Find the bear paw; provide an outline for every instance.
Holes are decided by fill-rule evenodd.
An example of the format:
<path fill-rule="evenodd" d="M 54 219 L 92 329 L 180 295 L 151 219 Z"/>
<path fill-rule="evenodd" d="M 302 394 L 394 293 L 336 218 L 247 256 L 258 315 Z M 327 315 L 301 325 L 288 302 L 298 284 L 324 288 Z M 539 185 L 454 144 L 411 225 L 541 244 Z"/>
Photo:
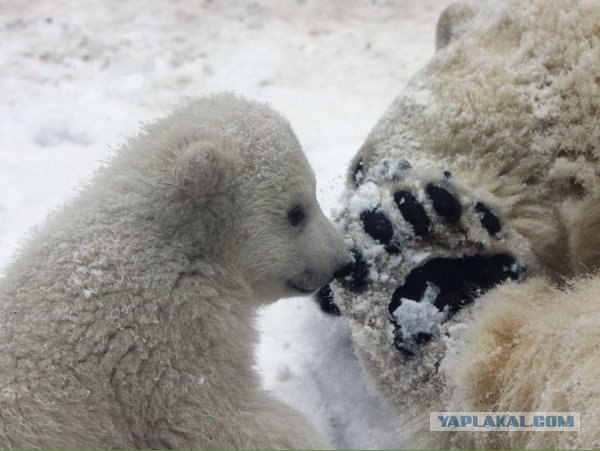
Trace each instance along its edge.
<path fill-rule="evenodd" d="M 345 232 L 348 245 L 352 250 L 356 264 L 339 276 L 337 282 L 320 290 L 316 298 L 324 311 L 335 314 L 342 313 L 370 328 L 382 322 L 373 318 L 377 311 L 386 315 L 386 341 L 406 356 L 414 356 L 427 343 L 441 335 L 441 326 L 486 291 L 507 280 L 522 281 L 526 274 L 526 266 L 510 248 L 519 246 L 516 232 L 507 231 L 501 219 L 488 202 L 481 200 L 460 183 L 450 172 L 416 172 L 407 160 L 395 161 L 383 160 L 367 178 L 360 172 L 356 174 L 357 188 L 346 192 L 345 209 L 338 217 L 338 222 Z"/>
<path fill-rule="evenodd" d="M 465 306 L 473 302 L 475 298 L 508 279 L 520 281 L 525 277 L 526 268 L 517 259 L 507 254 L 496 254 L 488 257 L 481 255 L 466 256 L 454 258 L 434 258 L 412 270 L 401 285 L 394 291 L 388 308 L 390 319 L 394 325 L 394 347 L 408 355 L 414 355 L 420 346 L 439 334 L 439 326 Z"/>

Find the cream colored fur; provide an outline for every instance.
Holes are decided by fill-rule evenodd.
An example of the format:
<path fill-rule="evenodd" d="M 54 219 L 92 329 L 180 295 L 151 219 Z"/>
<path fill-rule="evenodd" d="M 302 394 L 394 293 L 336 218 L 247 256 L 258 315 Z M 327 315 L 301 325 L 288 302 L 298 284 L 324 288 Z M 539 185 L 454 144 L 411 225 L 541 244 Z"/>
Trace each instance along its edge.
<path fill-rule="evenodd" d="M 451 171 L 468 194 L 483 200 L 498 212 L 507 235 L 508 250 L 528 264 L 530 282 L 501 286 L 476 301 L 473 311 L 466 310 L 445 327 L 445 332 L 458 321 L 468 328 L 459 338 L 431 342 L 422 358 L 404 358 L 380 339 L 377 331 L 359 324 L 354 336 L 361 360 L 382 389 L 398 407 L 402 432 L 412 433 L 414 447 L 471 447 L 600 448 L 600 353 L 600 278 L 600 116 L 600 4 L 595 0 L 514 0 L 502 9 L 477 11 L 468 6 L 453 6 L 441 16 L 437 34 L 438 50 L 429 65 L 416 75 L 373 130 L 351 164 L 350 186 L 357 163 L 362 162 L 364 175 L 384 159 L 406 159 L 421 173 Z M 433 410 L 524 411 L 581 411 L 582 429 L 581 433 L 450 434 L 429 432 L 429 412 Z M 388 347 L 387 355 L 379 348 Z"/>
<path fill-rule="evenodd" d="M 600 389 L 600 367 L 598 353 L 600 337 L 600 279 L 597 275 L 577 281 L 562 289 L 558 289 L 539 279 L 520 285 L 509 285 L 493 291 L 479 300 L 465 340 L 468 344 L 458 356 L 448 361 L 450 379 L 456 384 L 448 406 L 464 411 L 580 412 L 582 424 L 581 432 L 492 433 L 457 434 L 450 442 L 454 445 L 491 448 L 534 448 L 539 449 L 560 448 L 597 448 L 600 444 L 600 410 L 597 405 Z"/>
<path fill-rule="evenodd" d="M 253 369 L 254 317 L 257 306 L 298 293 L 288 285 L 289 280 L 309 290 L 327 283 L 336 269 L 349 261 L 341 239 L 322 214 L 315 197 L 314 176 L 288 123 L 267 107 L 226 94 L 199 99 L 154 124 L 129 142 L 72 203 L 53 215 L 32 237 L 7 271 L 0 290 L 0 446 L 26 448 L 305 448 L 323 446 L 317 434 L 301 415 L 265 394 Z M 288 223 L 287 212 L 297 204 L 306 210 L 306 220 L 296 229 Z"/>
<path fill-rule="evenodd" d="M 596 1 L 529 0 L 525 2 L 514 2 L 499 12 L 482 11 L 470 20 L 475 13 L 466 13 L 464 7 L 453 7 L 442 16 L 437 36 L 455 36 L 455 40 L 440 48 L 428 66 L 415 76 L 370 134 L 354 161 L 363 160 L 366 174 L 370 166 L 385 158 L 407 158 L 415 167 L 448 170 L 501 212 L 510 226 L 531 242 L 534 255 L 527 257 L 531 272 L 545 274 L 558 280 L 565 276 L 574 274 L 578 269 L 562 261 L 569 251 L 569 239 L 563 209 L 569 209 L 568 218 L 579 215 L 572 207 L 597 190 L 600 177 L 598 144 L 600 126 L 596 114 L 600 109 L 600 85 L 595 77 L 600 71 L 600 11 Z M 582 211 L 589 210 L 585 203 L 580 203 Z"/>

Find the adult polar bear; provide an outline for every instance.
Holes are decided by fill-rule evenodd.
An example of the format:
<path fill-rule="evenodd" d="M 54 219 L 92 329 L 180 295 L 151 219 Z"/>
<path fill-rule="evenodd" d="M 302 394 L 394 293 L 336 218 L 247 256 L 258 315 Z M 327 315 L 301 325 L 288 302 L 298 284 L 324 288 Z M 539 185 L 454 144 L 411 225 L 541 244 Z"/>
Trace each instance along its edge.
<path fill-rule="evenodd" d="M 260 304 L 315 289 L 331 279 L 335 270 L 351 261 L 340 236 L 323 215 L 316 201 L 314 176 L 288 123 L 267 107 L 225 94 L 198 100 L 154 124 L 127 145 L 71 205 L 54 215 L 33 237 L 7 271 L 0 293 L 0 446 L 26 448 L 305 448 L 322 446 L 317 435 L 300 414 L 261 393 L 259 379 L 253 370 L 254 310 Z"/>
<path fill-rule="evenodd" d="M 525 447 L 600 447 L 600 278 L 600 176 L 600 4 L 594 0 L 532 0 L 510 2 L 502 11 L 476 11 L 469 6 L 454 5 L 442 14 L 438 27 L 436 56 L 411 82 L 372 131 L 352 163 L 345 201 L 339 220 L 354 248 L 356 264 L 351 274 L 320 292 L 320 302 L 328 306 L 333 296 L 350 322 L 360 359 L 390 399 L 398 406 L 403 431 L 412 433 L 412 446 Z M 429 432 L 429 411 L 581 411 L 582 432 L 449 433 Z"/>

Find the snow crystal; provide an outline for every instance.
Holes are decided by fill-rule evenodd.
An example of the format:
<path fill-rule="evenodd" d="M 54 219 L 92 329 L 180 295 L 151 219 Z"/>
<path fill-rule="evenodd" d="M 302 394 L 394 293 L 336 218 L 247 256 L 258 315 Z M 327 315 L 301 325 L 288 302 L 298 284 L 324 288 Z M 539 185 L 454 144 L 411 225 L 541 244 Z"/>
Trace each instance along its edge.
<path fill-rule="evenodd" d="M 380 192 L 380 187 L 371 181 L 367 181 L 356 190 L 351 198 L 350 197 L 349 210 L 350 214 L 354 217 L 359 217 L 362 212 L 376 208 L 381 203 Z"/>
<path fill-rule="evenodd" d="M 405 338 L 409 338 L 419 333 L 425 332 L 434 335 L 439 334 L 439 326 L 444 320 L 446 315 L 438 310 L 434 303 L 440 291 L 439 288 L 429 283 L 421 300 L 417 301 L 406 299 L 402 299 L 402 303 L 393 313 L 396 323 L 402 325 L 402 332 Z"/>
<path fill-rule="evenodd" d="M 367 182 L 372 180 L 376 184 L 380 185 L 386 182 L 404 179 L 411 169 L 410 163 L 404 159 L 397 161 L 391 161 L 384 158 L 374 169 L 374 174 L 373 178 L 368 178 Z"/>
<path fill-rule="evenodd" d="M 412 255 L 411 260 L 415 265 L 419 265 L 419 264 L 427 259 L 428 259 L 431 254 L 430 252 L 417 252 Z"/>

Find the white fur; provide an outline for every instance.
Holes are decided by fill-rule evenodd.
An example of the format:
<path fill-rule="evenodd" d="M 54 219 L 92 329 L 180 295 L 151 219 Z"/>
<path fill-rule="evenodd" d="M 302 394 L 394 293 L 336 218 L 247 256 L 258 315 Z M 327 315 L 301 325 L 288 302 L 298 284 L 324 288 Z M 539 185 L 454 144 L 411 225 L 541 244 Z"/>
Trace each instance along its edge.
<path fill-rule="evenodd" d="M 600 208 L 599 121 L 600 101 L 600 4 L 595 0 L 513 0 L 499 12 L 477 11 L 465 6 L 453 6 L 441 16 L 437 37 L 438 50 L 430 64 L 413 79 L 370 134 L 351 166 L 350 187 L 356 165 L 362 161 L 362 173 L 370 177 L 382 159 L 407 159 L 419 173 L 450 171 L 463 183 L 461 190 L 492 205 L 502 220 L 508 251 L 527 262 L 531 280 L 523 285 L 509 284 L 494 289 L 452 321 L 463 322 L 465 333 L 453 341 L 435 340 L 426 346 L 423 357 L 405 358 L 383 340 L 383 324 L 360 322 L 360 307 L 346 299 L 340 306 L 353 322 L 354 338 L 363 363 L 385 393 L 396 403 L 404 432 L 412 433 L 413 446 L 502 448 L 507 446 L 545 448 L 600 448 L 598 401 L 600 395 L 599 324 Z M 582 431 L 578 434 L 545 433 L 449 434 L 429 432 L 429 411 L 497 411 L 581 411 Z M 455 254 L 474 251 L 452 244 L 450 232 L 446 241 L 423 242 L 422 248 L 442 256 L 449 246 Z M 390 292 L 373 288 L 368 294 L 387 307 Z M 389 320 L 380 314 L 380 321 L 389 327 Z"/>
<path fill-rule="evenodd" d="M 334 271 L 349 261 L 340 237 L 324 217 L 316 201 L 313 174 L 288 123 L 268 107 L 225 94 L 199 99 L 152 125 L 126 145 L 108 167 L 102 170 L 74 202 L 54 215 L 33 237 L 9 268 L 0 292 L 0 447 L 88 448 L 306 448 L 323 446 L 317 434 L 301 415 L 263 393 L 253 368 L 254 318 L 256 306 L 298 293 L 287 284 L 290 280 L 308 291 L 329 282 Z M 301 226 L 292 228 L 287 219 L 288 209 L 301 204 L 308 216 Z"/>

